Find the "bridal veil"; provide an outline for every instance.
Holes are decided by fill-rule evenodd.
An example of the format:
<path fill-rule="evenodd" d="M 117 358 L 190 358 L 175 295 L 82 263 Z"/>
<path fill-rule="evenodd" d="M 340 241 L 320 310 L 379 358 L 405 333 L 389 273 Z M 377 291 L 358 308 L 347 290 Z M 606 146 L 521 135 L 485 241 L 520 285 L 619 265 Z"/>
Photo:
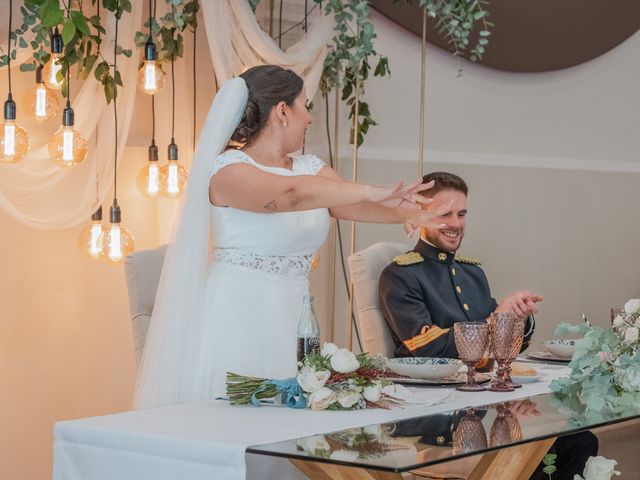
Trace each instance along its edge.
<path fill-rule="evenodd" d="M 215 97 L 203 127 L 191 167 L 191 171 L 163 265 L 150 324 L 141 361 L 134 403 L 134 408 L 143 408 L 187 402 L 202 399 L 203 394 L 188 373 L 197 371 L 200 353 L 205 346 L 201 345 L 200 336 L 194 333 L 202 330 L 201 326 L 205 320 L 203 305 L 210 244 L 209 170 L 214 159 L 225 149 L 233 132 L 243 116 L 248 96 L 248 90 L 244 79 L 237 77 L 226 81 Z"/>

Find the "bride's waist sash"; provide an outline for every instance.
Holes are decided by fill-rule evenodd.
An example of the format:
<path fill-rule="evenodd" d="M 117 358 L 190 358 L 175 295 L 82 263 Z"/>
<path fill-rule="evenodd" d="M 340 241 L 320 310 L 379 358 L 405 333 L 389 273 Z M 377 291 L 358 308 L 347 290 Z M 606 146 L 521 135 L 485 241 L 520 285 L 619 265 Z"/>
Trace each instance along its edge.
<path fill-rule="evenodd" d="M 301 255 L 260 255 L 250 252 L 234 248 L 222 248 L 214 247 L 212 250 L 211 261 L 215 263 L 231 265 L 242 269 L 253 270 L 282 280 L 295 281 L 306 280 L 309 273 L 313 254 Z"/>

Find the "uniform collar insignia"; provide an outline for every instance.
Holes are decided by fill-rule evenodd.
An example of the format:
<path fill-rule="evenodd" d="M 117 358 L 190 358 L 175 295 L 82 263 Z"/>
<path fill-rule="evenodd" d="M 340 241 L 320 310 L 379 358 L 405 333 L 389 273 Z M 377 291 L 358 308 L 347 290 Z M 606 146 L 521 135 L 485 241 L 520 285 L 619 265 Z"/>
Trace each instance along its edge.
<path fill-rule="evenodd" d="M 417 252 L 425 258 L 430 259 L 439 263 L 445 264 L 449 265 L 453 263 L 455 255 L 449 252 L 444 251 L 433 246 L 420 239 L 414 249 Z"/>

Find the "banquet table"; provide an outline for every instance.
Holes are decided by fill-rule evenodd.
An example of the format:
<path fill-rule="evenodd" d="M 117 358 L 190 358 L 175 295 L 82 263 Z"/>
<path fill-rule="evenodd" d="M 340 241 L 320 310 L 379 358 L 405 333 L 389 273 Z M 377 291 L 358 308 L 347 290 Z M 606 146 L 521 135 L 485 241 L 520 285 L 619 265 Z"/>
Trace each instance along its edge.
<path fill-rule="evenodd" d="M 466 456 L 521 444 L 538 450 L 525 454 L 542 456 L 555 437 L 597 425 L 590 424 L 577 428 L 571 425 L 567 414 L 550 405 L 549 383 L 552 379 L 569 374 L 565 365 L 537 365 L 541 380 L 507 393 L 491 392 L 460 392 L 450 388 L 435 387 L 410 389 L 422 398 L 429 397 L 432 404 L 408 403 L 396 408 L 347 411 L 311 411 L 272 406 L 231 406 L 225 399 L 132 411 L 110 415 L 57 422 L 54 427 L 54 480 L 172 480 L 179 479 L 200 480 L 258 478 L 277 478 L 265 470 L 247 473 L 246 464 L 248 457 L 265 458 L 285 457 L 312 478 L 331 478 L 326 466 L 342 470 L 343 478 L 400 478 L 401 472 Z M 366 431 L 380 431 L 380 425 L 397 425 L 400 421 L 445 413 L 464 412 L 473 414 L 474 408 L 489 404 L 506 405 L 510 401 L 528 398 L 544 407 L 541 421 L 529 423 L 525 417 L 520 419 L 522 433 L 521 438 L 498 445 L 493 440 L 484 448 L 451 448 L 437 458 L 410 448 L 408 452 L 397 449 L 381 455 L 331 455 L 329 451 L 318 457 L 318 452 L 301 448 L 305 442 L 334 437 L 336 432 L 367 426 L 375 426 Z M 630 414 L 598 424 L 627 421 L 637 416 Z M 490 407 L 481 422 L 495 421 L 496 415 Z M 493 468 L 488 460 L 482 468 Z M 492 428 L 489 423 L 485 428 L 488 433 Z"/>

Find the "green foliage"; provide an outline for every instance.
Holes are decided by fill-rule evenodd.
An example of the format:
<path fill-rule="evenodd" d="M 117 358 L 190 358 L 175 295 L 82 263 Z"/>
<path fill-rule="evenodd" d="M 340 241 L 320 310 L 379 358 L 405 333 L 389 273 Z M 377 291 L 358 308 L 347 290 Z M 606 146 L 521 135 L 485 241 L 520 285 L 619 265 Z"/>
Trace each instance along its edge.
<path fill-rule="evenodd" d="M 358 147 L 362 144 L 369 128 L 377 124 L 373 118 L 368 103 L 363 100 L 365 85 L 371 69 L 370 60 L 377 60 L 373 73 L 374 76 L 384 77 L 391 74 L 387 57 L 379 56 L 374 48 L 373 43 L 376 36 L 374 27 L 369 17 L 369 6 L 367 0 L 330 0 L 326 2 L 314 1 L 319 4 L 324 4 L 324 15 L 333 15 L 336 22 L 333 46 L 325 61 L 321 82 L 321 90 L 325 95 L 334 88 L 341 88 L 341 98 L 350 108 L 349 118 L 353 120 L 356 115 L 357 102 L 357 127 L 356 140 Z M 448 42 L 455 57 L 466 56 L 474 62 L 481 59 L 489 42 L 491 22 L 487 19 L 488 13 L 485 7 L 489 2 L 482 0 L 418 0 L 419 6 L 425 9 L 428 15 L 436 20 L 438 31 Z M 478 39 L 472 44 L 470 39 L 472 33 L 479 24 Z M 354 132 L 352 127 L 349 140 L 353 142 Z M 461 68 L 458 64 L 458 75 L 461 75 Z M 359 101 L 355 101 L 357 93 Z"/>
<path fill-rule="evenodd" d="M 547 474 L 551 480 L 551 475 L 557 471 L 557 469 L 555 465 L 555 463 L 557 456 L 558 455 L 549 453 L 550 454 L 546 454 L 543 458 L 543 464 L 546 466 L 543 468 L 543 472 Z"/>
<path fill-rule="evenodd" d="M 33 63 L 25 63 L 20 66 L 20 71 L 34 71 L 37 64 L 43 64 L 50 60 L 50 36 L 53 29 L 57 27 L 61 34 L 64 46 L 60 61 L 62 67 L 57 77 L 62 81 L 62 95 L 68 96 L 67 73 L 75 65 L 75 78 L 86 80 L 92 74 L 102 85 L 108 104 L 117 96 L 117 88 L 123 84 L 118 71 L 112 75 L 109 63 L 100 49 L 105 28 L 97 14 L 87 16 L 83 0 L 68 0 L 62 3 L 58 0 L 26 0 L 20 10 L 22 17 L 22 25 L 11 33 L 20 48 L 31 48 L 34 59 Z M 130 13 L 132 8 L 131 0 L 102 0 L 101 6 L 119 19 L 125 12 Z M 132 56 L 132 51 L 117 45 L 117 55 Z M 35 38 L 28 44 L 24 37 L 30 31 Z M 91 6 L 95 7 L 99 0 L 91 0 Z M 11 51 L 12 58 L 15 58 L 16 51 L 14 47 Z"/>
<path fill-rule="evenodd" d="M 580 426 L 607 421 L 617 416 L 633 412 L 640 399 L 640 360 L 637 353 L 639 342 L 625 340 L 625 333 L 628 328 L 635 328 L 635 318 L 631 318 L 616 329 L 605 329 L 599 326 L 560 324 L 553 333 L 557 336 L 568 334 L 582 334 L 583 338 L 576 341 L 576 350 L 569 365 L 571 372 L 570 377 L 557 379 L 551 382 L 550 388 L 555 394 L 557 405 L 568 408 L 573 425 Z"/>
<path fill-rule="evenodd" d="M 260 0 L 248 0 L 250 6 L 253 12 L 255 12 L 257 7 L 260 2 Z"/>
<path fill-rule="evenodd" d="M 376 36 L 373 24 L 369 17 L 369 6 L 367 0 L 331 0 L 324 2 L 320 0 L 313 0 L 318 4 L 323 5 L 325 15 L 333 15 L 336 23 L 333 45 L 325 60 L 320 86 L 321 90 L 325 95 L 335 88 L 341 88 L 341 98 L 350 108 L 349 118 L 353 119 L 356 114 L 356 98 L 358 94 L 357 133 L 356 138 L 358 147 L 362 144 L 370 126 L 376 125 L 370 111 L 369 105 L 363 100 L 365 89 L 365 82 L 368 78 L 371 69 L 370 60 L 377 60 L 373 75 L 382 77 L 390 75 L 388 58 L 378 55 L 374 48 L 373 42 Z M 354 138 L 354 131 L 352 127 L 350 134 L 350 143 Z"/>
<path fill-rule="evenodd" d="M 452 52 L 455 57 L 466 56 L 472 61 L 476 62 L 481 59 L 489 42 L 490 28 L 495 25 L 486 18 L 490 15 L 485 8 L 489 2 L 484 0 L 419 0 L 419 5 L 427 10 L 427 15 L 435 19 L 438 33 L 447 40 Z M 479 26 L 478 38 L 475 43 L 471 44 L 471 33 Z"/>
<path fill-rule="evenodd" d="M 197 14 L 200 8 L 199 0 L 165 0 L 167 4 L 171 5 L 171 10 L 158 20 L 151 18 L 151 29 L 152 37 L 157 49 L 157 59 L 160 64 L 165 61 L 175 60 L 182 57 L 184 53 L 184 41 L 182 33 L 187 29 L 194 32 L 197 27 Z M 149 32 L 150 24 L 148 18 L 144 25 L 145 32 L 138 31 L 135 35 L 135 43 L 137 47 L 143 48 L 149 37 Z"/>

